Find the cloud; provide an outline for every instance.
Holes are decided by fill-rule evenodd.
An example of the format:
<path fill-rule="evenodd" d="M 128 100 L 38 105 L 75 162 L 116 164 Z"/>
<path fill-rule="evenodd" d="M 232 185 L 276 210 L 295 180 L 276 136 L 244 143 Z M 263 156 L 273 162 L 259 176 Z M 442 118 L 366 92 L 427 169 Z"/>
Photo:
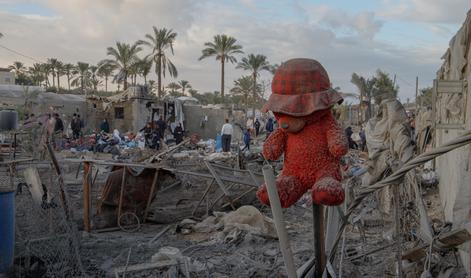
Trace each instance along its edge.
<path fill-rule="evenodd" d="M 225 2 L 204 0 L 198 1 L 185 0 L 171 1 L 137 0 L 44 0 L 39 3 L 52 11 L 53 16 L 37 16 L 14 14 L 0 11 L 0 31 L 6 35 L 0 40 L 1 44 L 44 61 L 51 56 L 66 62 L 81 61 L 95 63 L 106 57 L 106 47 L 114 45 L 116 41 L 134 42 L 152 31 L 152 26 L 171 28 L 178 33 L 174 49 L 176 55 L 170 57 L 179 70 L 179 79 L 186 79 L 201 92 L 220 90 L 220 64 L 212 58 L 198 61 L 204 43 L 212 40 L 214 35 L 224 33 L 235 37 L 244 48 L 245 53 L 265 54 L 271 63 L 278 63 L 294 57 L 307 57 L 317 59 L 324 64 L 335 86 L 339 86 L 346 91 L 355 91 L 350 79 L 353 72 L 370 76 L 380 67 L 392 74 L 397 73 L 403 80 L 413 80 L 417 74 L 422 83 L 430 83 L 440 63 L 440 57 L 446 48 L 448 42 L 432 47 L 416 47 L 402 48 L 376 40 L 376 35 L 381 32 L 385 20 L 374 12 L 364 11 L 352 13 L 336 10 L 327 6 L 289 6 L 282 1 L 270 8 L 258 7 L 263 13 L 248 12 L 247 6 L 256 1 L 244 0 L 229 4 Z M 0 49 L 0 68 L 17 60 L 30 64 L 34 62 Z M 229 64 L 226 68 L 226 92 L 232 85 L 234 79 L 248 73 L 238 69 Z M 413 96 L 414 92 L 400 82 L 402 96 Z M 271 80 L 270 73 L 262 73 L 261 80 Z M 167 76 L 165 84 L 174 81 Z M 143 55 L 148 53 L 150 49 L 144 48 Z M 287 17 L 286 12 L 295 14 Z"/>
<path fill-rule="evenodd" d="M 367 11 L 351 14 L 341 10 L 331 8 L 325 5 L 306 5 L 305 8 L 307 14 L 310 22 L 315 25 L 324 25 L 336 30 L 340 30 L 344 29 L 348 32 L 353 32 L 364 38 L 371 39 L 380 31 L 383 25 L 383 21 L 376 18 L 375 12 L 367 12 Z"/>
<path fill-rule="evenodd" d="M 386 18 L 396 20 L 405 20 L 422 22 L 433 23 L 461 24 L 464 20 L 466 16 L 466 12 L 471 9 L 471 2 L 468 0 L 411 0 L 407 1 L 401 0 L 394 0 L 385 2 L 386 5 L 380 15 Z"/>

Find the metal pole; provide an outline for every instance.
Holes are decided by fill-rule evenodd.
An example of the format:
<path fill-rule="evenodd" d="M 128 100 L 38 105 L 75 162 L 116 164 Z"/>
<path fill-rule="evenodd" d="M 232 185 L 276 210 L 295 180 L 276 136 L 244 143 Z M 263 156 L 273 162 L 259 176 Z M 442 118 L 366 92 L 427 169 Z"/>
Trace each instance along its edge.
<path fill-rule="evenodd" d="M 394 212 L 395 220 L 395 224 L 396 250 L 397 272 L 397 276 L 398 278 L 402 278 L 403 277 L 402 272 L 402 246 L 400 222 L 400 203 L 399 196 L 400 198 L 399 186 L 393 186 L 394 201 L 395 213 Z"/>
<path fill-rule="evenodd" d="M 279 241 L 280 247 L 284 260 L 287 272 L 288 278 L 296 278 L 297 276 L 296 270 L 294 264 L 293 257 L 289 242 L 288 236 L 284 222 L 283 218 L 283 214 L 277 190 L 276 185 L 273 169 L 270 165 L 265 165 L 262 169 L 270 201 L 270 205 L 272 212 Z"/>
<path fill-rule="evenodd" d="M 314 251 L 314 255 L 316 259 L 314 274 L 314 278 L 322 278 L 323 273 L 326 264 L 325 247 L 324 219 L 323 206 L 313 203 L 312 207 L 313 211 L 313 219 Z"/>

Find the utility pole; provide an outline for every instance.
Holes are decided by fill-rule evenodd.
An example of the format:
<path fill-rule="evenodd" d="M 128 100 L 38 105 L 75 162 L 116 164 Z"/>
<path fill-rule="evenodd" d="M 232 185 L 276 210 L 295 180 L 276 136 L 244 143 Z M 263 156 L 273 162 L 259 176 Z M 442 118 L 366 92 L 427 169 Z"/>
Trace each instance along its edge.
<path fill-rule="evenodd" d="M 418 106 L 418 76 L 416 76 L 416 89 L 415 100 L 416 112 L 417 114 Z"/>

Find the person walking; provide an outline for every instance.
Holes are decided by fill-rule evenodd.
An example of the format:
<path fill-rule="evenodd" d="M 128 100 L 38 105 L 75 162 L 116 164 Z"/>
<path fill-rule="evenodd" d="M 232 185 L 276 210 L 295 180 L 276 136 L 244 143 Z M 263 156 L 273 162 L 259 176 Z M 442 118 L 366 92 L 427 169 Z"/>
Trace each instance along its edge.
<path fill-rule="evenodd" d="M 225 119 L 225 123 L 222 127 L 222 132 L 221 130 L 222 138 L 222 146 L 223 152 L 230 152 L 231 140 L 231 139 L 233 132 L 233 128 L 231 124 L 229 123 L 229 119 Z"/>
<path fill-rule="evenodd" d="M 246 149 L 250 151 L 250 146 L 251 136 L 249 130 L 247 130 L 249 129 L 245 130 L 243 140 L 245 145 L 243 149 L 241 150 L 244 151 Z"/>
<path fill-rule="evenodd" d="M 178 123 L 176 127 L 174 129 L 173 134 L 177 145 L 181 143 L 183 140 L 183 136 L 184 132 L 181 123 Z"/>
<path fill-rule="evenodd" d="M 108 122 L 106 118 L 105 118 L 101 124 L 100 126 L 100 130 L 106 133 L 109 133 L 110 131 L 110 127 Z"/>
<path fill-rule="evenodd" d="M 260 127 L 261 125 L 259 120 L 258 117 L 255 121 L 254 125 L 255 131 L 255 136 L 258 137 L 260 131 Z"/>

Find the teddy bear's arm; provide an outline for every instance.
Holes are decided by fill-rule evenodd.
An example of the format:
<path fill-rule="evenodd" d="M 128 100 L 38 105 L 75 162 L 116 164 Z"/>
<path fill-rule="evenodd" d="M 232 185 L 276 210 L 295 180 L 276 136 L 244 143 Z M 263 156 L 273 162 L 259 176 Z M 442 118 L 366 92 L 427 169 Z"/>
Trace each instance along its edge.
<path fill-rule="evenodd" d="M 348 142 L 344 132 L 340 126 L 336 121 L 332 115 L 327 116 L 327 132 L 326 132 L 328 144 L 329 152 L 336 157 L 340 158 L 348 152 Z"/>
<path fill-rule="evenodd" d="M 281 156 L 284 151 L 285 146 L 287 138 L 287 134 L 281 129 L 277 129 L 272 133 L 264 143 L 263 148 L 263 156 L 268 160 L 276 160 Z"/>

